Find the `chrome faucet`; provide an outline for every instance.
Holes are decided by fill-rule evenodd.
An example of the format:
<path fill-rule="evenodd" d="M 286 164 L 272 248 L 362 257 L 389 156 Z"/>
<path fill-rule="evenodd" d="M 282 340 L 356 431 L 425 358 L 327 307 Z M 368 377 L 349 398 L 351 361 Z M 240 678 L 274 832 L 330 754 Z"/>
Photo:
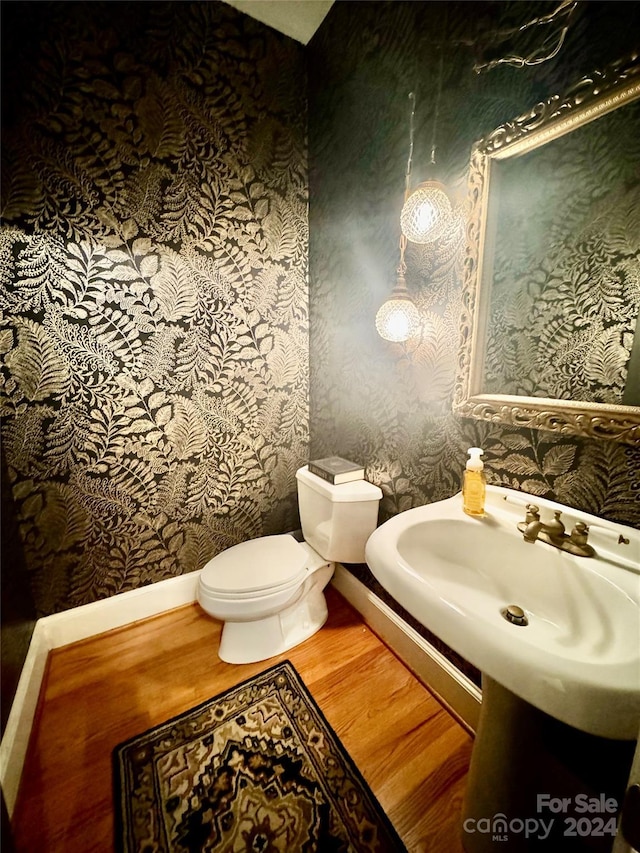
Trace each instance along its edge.
<path fill-rule="evenodd" d="M 576 522 L 570 534 L 566 533 L 565 525 L 560 519 L 561 511 L 554 511 L 554 519 L 546 524 L 540 518 L 540 512 L 538 506 L 527 503 L 525 520 L 517 525 L 519 531 L 523 532 L 523 537 L 526 542 L 533 543 L 539 540 L 562 550 L 578 556 L 590 557 L 595 555 L 595 551 L 588 543 L 588 526 L 582 522 Z"/>

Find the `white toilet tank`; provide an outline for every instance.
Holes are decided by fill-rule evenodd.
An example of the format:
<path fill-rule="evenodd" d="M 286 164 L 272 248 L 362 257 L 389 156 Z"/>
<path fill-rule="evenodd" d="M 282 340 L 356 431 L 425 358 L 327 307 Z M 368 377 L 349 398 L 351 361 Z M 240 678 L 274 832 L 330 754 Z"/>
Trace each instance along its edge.
<path fill-rule="evenodd" d="M 333 485 L 314 475 L 305 466 L 297 471 L 299 510 L 304 540 L 327 561 L 362 564 L 365 560 L 364 553 L 367 540 L 377 525 L 379 503 L 382 497 L 382 490 L 364 479 L 337 485 Z"/>

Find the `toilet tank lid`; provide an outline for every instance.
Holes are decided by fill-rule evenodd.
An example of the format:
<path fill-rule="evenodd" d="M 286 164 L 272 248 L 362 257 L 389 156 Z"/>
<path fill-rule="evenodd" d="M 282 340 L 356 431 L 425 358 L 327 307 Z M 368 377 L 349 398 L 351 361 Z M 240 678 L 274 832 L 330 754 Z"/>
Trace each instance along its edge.
<path fill-rule="evenodd" d="M 334 502 L 379 501 L 382 497 L 382 492 L 379 487 L 363 479 L 335 485 L 328 482 L 308 471 L 308 466 L 304 466 L 296 472 L 296 476 L 299 481 L 303 482 L 325 497 Z"/>
<path fill-rule="evenodd" d="M 257 592 L 283 586 L 305 576 L 308 551 L 289 534 L 262 537 L 244 542 L 231 547 L 212 558 L 202 569 L 200 583 L 212 592 L 239 593 Z"/>

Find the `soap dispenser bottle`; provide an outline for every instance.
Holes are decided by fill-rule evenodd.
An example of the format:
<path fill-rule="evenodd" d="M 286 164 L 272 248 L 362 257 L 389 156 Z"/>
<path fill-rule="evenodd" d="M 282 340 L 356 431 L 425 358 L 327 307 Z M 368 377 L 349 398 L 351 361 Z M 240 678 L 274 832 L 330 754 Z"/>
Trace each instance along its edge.
<path fill-rule="evenodd" d="M 480 457 L 484 452 L 481 448 L 471 447 L 468 451 L 469 458 L 466 464 L 464 475 L 462 492 L 463 498 L 463 509 L 466 514 L 475 517 L 484 517 L 484 511 L 486 488 L 486 478 L 484 472 L 484 465 Z"/>

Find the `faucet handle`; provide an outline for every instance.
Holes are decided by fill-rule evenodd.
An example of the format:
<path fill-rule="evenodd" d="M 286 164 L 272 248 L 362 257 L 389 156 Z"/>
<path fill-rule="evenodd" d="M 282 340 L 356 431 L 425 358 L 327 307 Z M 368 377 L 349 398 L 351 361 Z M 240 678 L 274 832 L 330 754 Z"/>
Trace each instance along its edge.
<path fill-rule="evenodd" d="M 583 522 L 577 521 L 571 532 L 570 537 L 571 541 L 578 545 L 583 546 L 587 544 L 589 527 Z"/>
<path fill-rule="evenodd" d="M 572 553 L 581 556 L 592 557 L 596 555 L 595 549 L 587 543 L 589 529 L 588 525 L 583 522 L 577 521 L 571 532 L 568 542 L 568 550 Z"/>
<path fill-rule="evenodd" d="M 527 504 L 526 507 L 525 525 L 533 522 L 540 521 L 539 507 L 533 504 Z"/>

